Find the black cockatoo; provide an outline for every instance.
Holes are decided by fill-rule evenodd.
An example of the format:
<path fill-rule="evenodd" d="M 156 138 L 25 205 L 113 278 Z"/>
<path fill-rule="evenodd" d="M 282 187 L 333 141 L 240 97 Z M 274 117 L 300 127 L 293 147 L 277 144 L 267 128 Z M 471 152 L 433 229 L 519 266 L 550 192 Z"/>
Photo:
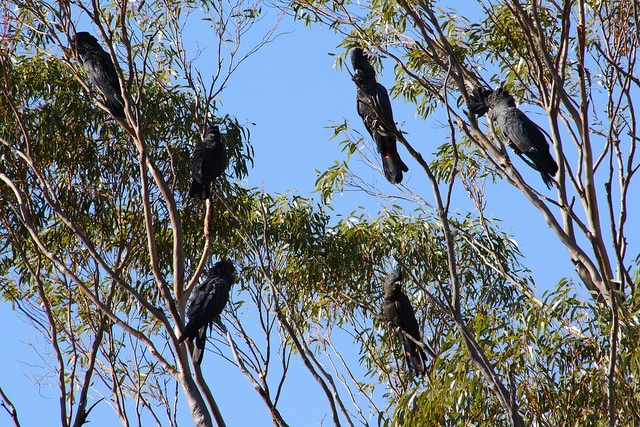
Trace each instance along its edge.
<path fill-rule="evenodd" d="M 384 281 L 384 293 L 383 312 L 385 317 L 393 326 L 397 327 L 406 332 L 416 340 L 421 342 L 421 335 L 414 311 L 408 298 L 401 289 L 402 273 L 399 265 L 395 270 L 387 275 Z M 398 331 L 403 347 L 408 367 L 411 372 L 417 376 L 422 376 L 425 372 L 425 366 L 426 356 L 422 348 L 405 336 L 402 332 Z"/>
<path fill-rule="evenodd" d="M 110 55 L 99 45 L 98 41 L 94 36 L 87 32 L 78 32 L 71 40 L 71 46 L 77 53 L 81 60 L 87 75 L 91 81 L 99 90 L 105 98 L 105 103 L 112 115 L 122 119 L 125 119 L 124 108 L 124 102 L 122 98 L 120 85 L 116 71 Z"/>
<path fill-rule="evenodd" d="M 488 116 L 492 121 L 496 122 L 509 141 L 511 147 L 519 156 L 523 154 L 531 160 L 530 166 L 539 171 L 545 184 L 549 189 L 553 181 L 552 177 L 558 172 L 558 166 L 549 151 L 549 145 L 541 129 L 522 112 L 518 109 L 512 96 L 504 88 L 499 88 L 494 91 L 489 89 L 477 88 L 472 91 L 468 107 L 471 113 L 481 116 L 488 112 Z"/>
<path fill-rule="evenodd" d="M 178 341 L 180 343 L 188 338 L 194 345 L 192 352 L 192 359 L 197 366 L 201 364 L 207 338 L 207 328 L 211 328 L 214 322 L 219 322 L 219 317 L 228 301 L 231 287 L 235 280 L 235 267 L 228 261 L 218 261 L 209 271 L 206 278 L 195 291 L 189 307 L 186 313 L 189 318 L 184 330 Z"/>
<path fill-rule="evenodd" d="M 198 198 L 205 200 L 209 198 L 211 193 L 210 184 L 223 173 L 227 165 L 227 155 L 218 126 L 208 128 L 203 140 L 197 144 L 194 150 L 191 161 L 192 171 L 192 183 L 189 193 L 189 197 Z"/>
<path fill-rule="evenodd" d="M 401 159 L 397 150 L 396 139 L 394 134 L 396 130 L 390 100 L 386 88 L 376 81 L 376 72 L 360 48 L 355 48 L 351 54 L 351 60 L 354 71 L 353 80 L 356 84 L 357 90 L 357 110 L 365 126 L 376 144 L 378 151 L 381 155 L 384 172 L 386 179 L 393 184 L 402 183 L 403 173 L 408 171 L 408 167 Z"/>

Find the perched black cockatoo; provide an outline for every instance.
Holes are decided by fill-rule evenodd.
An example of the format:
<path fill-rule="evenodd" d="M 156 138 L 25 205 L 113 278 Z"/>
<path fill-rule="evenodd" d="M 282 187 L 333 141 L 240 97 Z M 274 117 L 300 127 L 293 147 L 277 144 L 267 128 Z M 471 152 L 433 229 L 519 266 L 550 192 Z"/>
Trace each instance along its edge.
<path fill-rule="evenodd" d="M 384 293 L 383 312 L 385 317 L 393 326 L 397 327 L 406 332 L 416 340 L 421 342 L 421 335 L 414 311 L 408 298 L 401 289 L 402 273 L 399 265 L 395 270 L 387 275 L 384 281 Z M 422 348 L 412 341 L 398 330 L 398 334 L 401 340 L 409 369 L 415 376 L 422 376 L 425 372 L 425 366 L 426 356 Z"/>
<path fill-rule="evenodd" d="M 494 91 L 489 89 L 481 88 L 476 88 L 472 92 L 468 106 L 470 112 L 479 116 L 488 112 L 488 116 L 492 121 L 496 122 L 509 141 L 509 145 L 519 156 L 523 154 L 531 160 L 528 164 L 540 172 L 544 182 L 549 189 L 553 182 L 552 176 L 558 172 L 558 166 L 549 151 L 549 145 L 541 129 L 521 111 L 517 108 L 513 98 L 504 88 L 499 88 Z"/>
<path fill-rule="evenodd" d="M 197 366 L 201 364 L 207 338 L 207 328 L 211 328 L 214 322 L 220 322 L 219 317 L 228 301 L 231 287 L 235 280 L 235 267 L 228 261 L 219 261 L 209 271 L 206 278 L 195 291 L 189 307 L 186 313 L 189 318 L 184 330 L 178 341 L 180 343 L 188 338 L 191 342 L 195 342 L 192 352 L 192 359 Z"/>
<path fill-rule="evenodd" d="M 116 71 L 110 55 L 99 45 L 98 41 L 94 36 L 87 32 L 78 32 L 71 40 L 71 46 L 77 53 L 81 60 L 87 75 L 91 81 L 99 90 L 105 98 L 105 103 L 112 115 L 122 119 L 125 119 L 124 108 L 124 102 L 122 98 L 120 85 Z"/>
<path fill-rule="evenodd" d="M 401 159 L 398 153 L 394 132 L 396 129 L 389 97 L 386 88 L 376 81 L 376 72 L 360 48 L 355 48 L 351 54 L 351 60 L 354 71 L 353 80 L 356 84 L 357 90 L 357 110 L 365 126 L 376 144 L 378 151 L 381 155 L 384 172 L 386 179 L 393 184 L 402 183 L 403 173 L 408 171 L 408 167 Z"/>
<path fill-rule="evenodd" d="M 223 173 L 227 165 L 227 155 L 218 126 L 214 126 L 207 129 L 204 139 L 196 145 L 191 159 L 192 173 L 192 183 L 189 193 L 189 197 L 198 198 L 205 200 L 209 198 L 211 193 L 210 184 Z"/>

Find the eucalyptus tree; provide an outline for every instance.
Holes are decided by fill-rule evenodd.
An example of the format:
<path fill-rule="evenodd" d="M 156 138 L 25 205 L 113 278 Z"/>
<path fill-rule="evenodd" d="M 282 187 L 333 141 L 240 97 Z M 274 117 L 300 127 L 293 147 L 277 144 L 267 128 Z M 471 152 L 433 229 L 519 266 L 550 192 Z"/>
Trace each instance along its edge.
<path fill-rule="evenodd" d="M 338 2 L 321 0 L 287 2 L 299 19 L 310 25 L 324 25 L 343 36 L 343 55 L 336 60 L 340 66 L 350 50 L 363 49 L 372 57 L 377 57 L 376 66 L 392 63 L 395 82 L 391 94 L 415 106 L 416 114 L 426 122 L 438 119 L 448 130 L 447 142 L 436 148 L 423 143 L 424 139 L 398 129 L 395 135 L 422 168 L 422 181 L 414 176 L 402 191 L 423 210 L 431 211 L 441 225 L 446 246 L 446 274 L 439 277 L 429 271 L 430 259 L 409 266 L 423 270 L 416 283 L 433 283 L 423 291 L 430 303 L 442 307 L 439 317 L 455 324 L 457 340 L 446 345 L 466 347 L 465 361 L 475 368 L 457 389 L 445 376 L 459 367 L 459 360 L 438 364 L 441 376 L 407 395 L 396 406 L 395 422 L 411 425 L 450 424 L 494 425 L 496 418 L 513 425 L 633 424 L 638 418 L 637 391 L 637 338 L 637 305 L 638 261 L 635 177 L 638 170 L 636 100 L 640 92 L 637 68 L 639 9 L 636 1 L 609 3 L 585 0 L 559 2 L 532 0 L 458 2 L 406 1 Z M 526 210 L 538 212 L 575 267 L 575 271 L 549 272 L 559 285 L 541 294 L 521 284 L 528 279 L 496 260 L 502 249 L 488 236 L 468 243 L 486 252 L 475 259 L 517 289 L 514 295 L 524 307 L 497 304 L 500 310 L 511 310 L 511 321 L 489 328 L 493 316 L 475 296 L 459 266 L 469 254 L 459 250 L 455 233 L 460 197 L 474 202 L 479 228 L 490 225 L 485 188 L 505 183 L 523 196 L 509 204 L 509 211 L 497 213 L 506 220 Z M 467 105 L 475 101 L 474 95 L 490 87 L 507 89 L 524 108 L 541 112 L 534 119 L 551 143 L 551 154 L 559 166 L 551 192 L 529 178 L 528 165 L 516 157 L 500 121 L 478 119 Z M 335 189 L 351 185 L 375 194 L 378 190 L 351 175 L 347 162 L 338 163 L 319 178 L 320 191 L 329 198 Z M 335 127 L 349 153 L 368 157 L 363 141 L 347 123 Z M 476 372 L 483 377 L 482 383 L 469 383 Z M 540 257 L 548 256 L 541 242 Z M 424 182 L 433 190 L 425 195 Z"/>
<path fill-rule="evenodd" d="M 227 179 L 245 177 L 253 155 L 241 124 L 216 110 L 219 97 L 233 71 L 250 55 L 273 38 L 275 27 L 252 46 L 241 46 L 241 38 L 259 18 L 258 5 L 239 2 L 218 9 L 216 2 L 161 2 L 125 3 L 27 1 L 4 5 L 6 27 L 2 39 L 1 198 L 3 298 L 17 306 L 48 339 L 53 353 L 52 368 L 59 389 L 61 425 L 81 425 L 90 420 L 91 409 L 106 399 L 126 426 L 143 415 L 175 425 L 177 407 L 172 405 L 172 384 L 180 386 L 192 419 L 198 425 L 225 424 L 212 393 L 197 366 L 193 372 L 184 345 L 179 345 L 176 337 L 184 326 L 185 304 L 209 260 L 234 253 L 209 231 L 212 205 L 187 200 L 189 165 L 194 141 L 199 141 L 208 125 L 223 127 L 231 163 Z M 78 53 L 76 35 L 89 30 L 104 49 L 101 58 L 111 65 L 110 84 L 123 108 L 114 116 L 100 91 L 89 82 Z M 193 26 L 206 32 L 213 54 L 201 63 L 183 40 L 184 30 Z M 220 182 L 217 192 L 233 192 L 231 181 Z M 101 71 L 91 67 L 91 82 Z M 95 389 L 104 399 L 95 398 Z"/>
<path fill-rule="evenodd" d="M 311 389 L 320 391 L 328 420 L 335 425 L 497 425 L 631 424 L 638 419 L 636 306 L 637 258 L 632 257 L 632 179 L 637 169 L 634 97 L 639 88 L 635 68 L 637 9 L 631 2 L 595 5 L 589 2 L 473 2 L 465 6 L 467 17 L 429 2 L 293 2 L 285 6 L 306 22 L 323 21 L 344 35 L 344 49 L 363 48 L 379 71 L 383 55 L 395 63 L 393 95 L 407 100 L 425 121 L 441 113 L 450 135 L 441 147 L 419 145 L 397 124 L 391 132 L 412 157 L 411 178 L 402 182 L 400 200 L 373 217 L 357 210 L 341 217 L 329 214 L 332 195 L 352 185 L 381 200 L 389 195 L 349 171 L 349 161 L 368 144 L 346 123 L 335 128 L 349 158 L 320 174 L 317 183 L 320 202 L 292 194 L 271 194 L 241 185 L 254 159 L 247 129 L 218 109 L 230 77 L 246 57 L 275 38 L 272 30 L 248 47 L 240 43 L 262 16 L 260 3 L 165 1 L 126 3 L 57 3 L 26 1 L 7 8 L 1 57 L 0 106 L 0 194 L 2 297 L 22 312 L 49 341 L 51 368 L 60 397 L 60 425 L 81 425 L 91 419 L 94 407 L 110 405 L 124 424 L 179 425 L 185 411 L 196 425 L 224 425 L 230 418 L 215 397 L 233 390 L 212 388 L 213 372 L 233 365 L 257 393 L 274 425 L 290 425 L 285 391 L 293 383 L 296 406 Z M 546 111 L 548 124 L 536 116 L 535 122 L 546 130 L 559 169 L 552 192 L 522 178 L 529 166 L 512 158 L 499 128 L 464 111 L 474 88 L 502 85 L 519 101 Z M 502 230 L 513 211 L 501 222 L 487 213 L 486 187 L 509 184 L 523 195 L 512 210 L 536 209 L 568 252 L 580 281 L 558 271 L 556 288 L 540 294 L 512 237 Z M 186 346 L 179 343 L 190 295 L 209 266 L 219 259 L 231 259 L 239 273 L 220 327 L 212 333 L 202 368 L 191 363 Z M 406 373 L 399 335 L 382 313 L 383 278 L 395 267 L 401 268 L 424 341 L 412 340 L 428 355 L 423 378 Z M 91 84 L 70 42 L 79 31 L 90 31 L 114 62 L 125 115 L 112 116 L 100 93 Z M 219 126 L 230 162 L 226 174 L 215 180 L 207 201 L 188 198 L 191 153 L 209 126 Z M 202 34 L 195 51 L 186 34 Z M 470 211 L 456 209 L 461 198 L 472 203 Z M 0 393 L 8 409 L 11 397 Z"/>

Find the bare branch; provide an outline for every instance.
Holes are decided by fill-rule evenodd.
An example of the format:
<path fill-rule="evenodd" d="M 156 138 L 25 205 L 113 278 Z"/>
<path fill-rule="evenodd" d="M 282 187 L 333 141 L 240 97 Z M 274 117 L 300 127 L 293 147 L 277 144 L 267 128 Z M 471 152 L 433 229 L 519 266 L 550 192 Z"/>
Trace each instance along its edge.
<path fill-rule="evenodd" d="M 0 398 L 3 400 L 0 404 L 7 412 L 11 418 L 15 426 L 16 427 L 20 427 L 20 423 L 18 417 L 17 411 L 15 407 L 11 401 L 8 397 L 4 392 L 0 386 Z"/>

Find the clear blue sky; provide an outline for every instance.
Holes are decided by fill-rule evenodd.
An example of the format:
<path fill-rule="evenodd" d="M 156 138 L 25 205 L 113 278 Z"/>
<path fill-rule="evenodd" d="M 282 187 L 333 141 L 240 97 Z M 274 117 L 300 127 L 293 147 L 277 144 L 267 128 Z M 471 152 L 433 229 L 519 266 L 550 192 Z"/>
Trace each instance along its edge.
<path fill-rule="evenodd" d="M 305 28 L 287 18 L 281 23 L 280 32 L 295 31 L 280 37 L 247 60 L 230 80 L 228 87 L 222 94 L 221 114 L 229 114 L 249 123 L 255 154 L 255 168 L 251 171 L 247 185 L 263 187 L 268 192 L 296 191 L 300 195 L 312 196 L 318 169 L 322 170 L 343 157 L 336 140 L 330 141 L 333 131 L 327 127 L 346 118 L 356 130 L 366 134 L 355 108 L 355 88 L 347 71 L 333 68 L 335 58 L 328 53 L 342 53 L 337 46 L 342 39 L 325 27 Z M 35 341 L 37 350 L 50 347 L 27 326 L 22 318 L 4 304 L 0 306 L 1 340 L 4 348 L 0 355 L 0 385 L 13 401 L 24 426 L 59 425 L 56 387 L 36 386 L 27 374 L 44 363 L 27 343 Z M 573 269 L 565 250 L 559 245 L 541 217 L 528 206 L 524 197 L 504 183 L 486 186 L 490 213 L 504 220 L 503 227 L 513 233 L 539 286 L 548 289 L 562 276 L 572 274 Z M 250 385 L 228 362 L 206 353 L 206 376 L 229 426 L 271 425 L 267 411 Z M 328 408 L 319 388 L 304 369 L 296 366 L 297 386 L 287 386 L 282 414 L 292 426 L 318 425 L 325 416 L 329 419 Z M 412 106 L 393 100 L 394 115 L 414 146 L 428 159 L 437 146 L 444 142 L 448 131 L 441 126 L 442 118 L 417 119 Z M 379 209 L 391 203 L 391 199 L 377 200 L 362 193 L 348 192 L 334 200 L 335 212 L 345 215 L 362 205 L 373 218 Z M 432 199 L 428 183 L 406 151 L 400 146 L 400 153 L 410 169 L 404 183 L 427 199 Z M 381 174 L 354 158 L 350 166 L 354 172 L 377 182 L 383 191 L 396 195 L 398 190 L 384 180 Z M 91 419 L 91 427 L 119 425 L 114 413 L 103 406 Z M 393 63 L 386 59 L 379 80 L 389 88 L 393 81 Z M 538 182 L 538 189 L 546 191 L 537 172 L 522 169 L 532 182 Z M 466 210 L 470 202 L 460 197 L 453 204 Z M 9 417 L 0 411 L 0 426 L 9 425 Z M 535 118 L 542 127 L 547 127 L 543 118 Z M 357 357 L 355 345 L 353 357 Z"/>

